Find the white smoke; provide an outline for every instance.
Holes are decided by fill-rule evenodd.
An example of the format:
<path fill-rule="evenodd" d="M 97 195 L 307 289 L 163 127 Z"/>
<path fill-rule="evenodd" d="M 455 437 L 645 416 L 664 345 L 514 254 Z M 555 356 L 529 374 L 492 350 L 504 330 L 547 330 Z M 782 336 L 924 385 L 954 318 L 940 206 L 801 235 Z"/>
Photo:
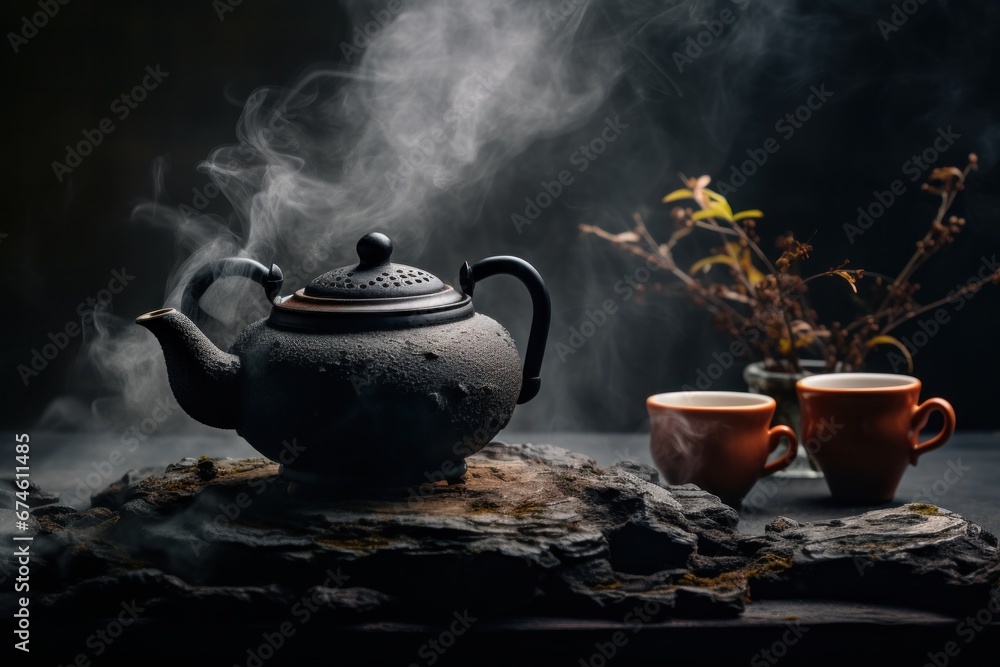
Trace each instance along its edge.
<path fill-rule="evenodd" d="M 285 293 L 300 286 L 318 272 L 347 262 L 356 239 L 377 228 L 411 249 L 425 239 L 431 226 L 473 219 L 497 171 L 539 138 L 556 136 L 588 118 L 603 103 L 621 71 L 618 44 L 584 39 L 582 27 L 594 15 L 590 1 L 437 0 L 406 5 L 373 39 L 347 44 L 362 53 L 352 69 L 315 69 L 290 88 L 262 87 L 249 96 L 236 130 L 237 143 L 216 148 L 201 167 L 233 207 L 234 222 L 211 215 L 195 215 L 163 204 L 166 164 L 156 165 L 157 200 L 136 207 L 134 218 L 174 230 L 180 249 L 188 254 L 168 278 L 163 305 L 178 306 L 185 285 L 196 270 L 213 260 L 236 255 L 281 265 L 286 275 Z M 80 375 L 106 387 L 110 395 L 90 407 L 101 426 L 136 418 L 169 392 L 162 355 L 152 334 L 100 313 L 91 323 L 78 361 Z M 224 324 L 207 332 L 223 347 L 251 319 L 267 311 L 258 286 L 226 279 L 207 293 L 203 306 Z M 42 423 L 55 428 L 85 412 L 72 398 L 53 403 Z M 352 5 L 359 27 L 385 9 L 376 2 Z"/>
<path fill-rule="evenodd" d="M 615 147 L 621 177 L 590 197 L 595 207 L 631 206 L 655 188 L 670 187 L 677 169 L 703 168 L 691 154 L 673 158 L 678 143 L 671 134 L 704 136 L 716 149 L 729 142 L 753 95 L 752 67 L 768 53 L 787 52 L 793 65 L 781 69 L 790 83 L 809 79 L 803 43 L 817 20 L 791 11 L 791 0 L 760 4 L 747 0 L 694 1 L 548 0 L 431 0 L 401 4 L 375 0 L 348 4 L 354 24 L 338 48 L 351 59 L 342 67 L 314 68 L 289 87 L 263 86 L 248 96 L 232 143 L 216 148 L 200 166 L 233 211 L 225 218 L 170 201 L 165 159 L 154 164 L 155 199 L 134 209 L 135 220 L 174 232 L 179 260 L 166 282 L 162 301 L 148 307 L 178 306 L 186 283 L 199 268 L 220 257 L 245 256 L 283 268 L 286 295 L 325 270 L 356 261 L 352 247 L 366 231 L 385 231 L 413 258 L 429 240 L 460 229 L 467 232 L 480 221 L 488 192 L 507 194 L 511 163 L 521 154 L 516 166 L 539 166 L 548 180 L 565 165 L 568 152 L 551 146 L 602 116 L 613 88 L 627 78 L 631 131 Z M 124 320 L 100 312 L 88 326 L 75 373 L 97 401 L 76 394 L 56 400 L 43 416 L 42 426 L 84 428 L 95 426 L 121 428 L 144 418 L 157 400 L 170 396 L 161 350 L 152 335 Z M 242 279 L 216 282 L 201 304 L 216 319 L 205 331 L 224 350 L 247 323 L 268 313 L 260 287 Z M 615 361 L 616 345 L 596 364 L 563 365 L 549 353 L 543 375 L 552 389 L 607 383 L 608 377 L 593 377 L 591 367 L 628 375 Z M 672 57 L 727 10 L 737 17 L 696 60 L 679 71 Z M 557 297 L 584 306 L 602 303 L 615 279 L 595 272 Z M 561 429 L 587 409 L 574 391 L 546 391 L 544 415 L 562 415 Z M 663 128 L 657 106 L 683 98 L 699 101 L 682 127 Z M 591 260 L 592 245 L 575 244 L 573 223 L 558 233 L 566 250 L 558 257 L 567 267 Z M 552 340 L 558 340 L 580 317 L 565 308 L 554 313 Z M 528 330 L 521 309 L 502 321 L 517 333 Z M 510 191 L 510 211 L 530 192 Z M 593 212 L 579 210 L 581 221 Z"/>

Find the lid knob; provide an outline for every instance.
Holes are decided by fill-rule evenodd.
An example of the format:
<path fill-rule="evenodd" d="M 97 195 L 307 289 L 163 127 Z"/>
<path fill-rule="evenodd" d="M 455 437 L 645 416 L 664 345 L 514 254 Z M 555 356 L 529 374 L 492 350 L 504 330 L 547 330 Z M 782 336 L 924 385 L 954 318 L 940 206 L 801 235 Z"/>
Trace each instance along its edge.
<path fill-rule="evenodd" d="M 360 259 L 359 268 L 368 268 L 382 265 L 388 263 L 393 249 L 392 241 L 384 234 L 376 232 L 366 234 L 357 243 L 357 253 Z"/>
<path fill-rule="evenodd" d="M 430 295 L 446 290 L 445 284 L 439 279 L 426 271 L 405 265 L 392 263 L 390 257 L 393 250 L 393 242 L 383 233 L 368 233 L 359 240 L 356 246 L 359 262 L 327 272 L 315 278 L 305 287 L 304 295 L 310 297 L 337 299 L 394 299 Z"/>

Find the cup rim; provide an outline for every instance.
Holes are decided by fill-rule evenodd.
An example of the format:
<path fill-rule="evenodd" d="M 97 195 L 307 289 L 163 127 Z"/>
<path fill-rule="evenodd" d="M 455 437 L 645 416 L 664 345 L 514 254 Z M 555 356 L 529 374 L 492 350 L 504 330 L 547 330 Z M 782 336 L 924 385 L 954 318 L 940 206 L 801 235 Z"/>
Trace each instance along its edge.
<path fill-rule="evenodd" d="M 797 389 L 835 393 L 854 392 L 872 393 L 899 392 L 910 391 L 921 386 L 920 379 L 908 375 L 889 373 L 850 372 L 843 373 L 828 373 L 812 375 L 801 379 L 796 382 Z M 890 382 L 873 386 L 823 386 L 828 382 L 835 383 L 848 382 L 852 379 L 861 382 Z"/>
<path fill-rule="evenodd" d="M 748 392 L 724 391 L 698 391 L 680 391 L 664 392 L 651 395 L 646 399 L 647 408 L 676 409 L 711 412 L 726 411 L 748 411 L 772 408 L 776 407 L 776 400 L 769 396 Z M 668 398 L 673 399 L 685 397 L 690 399 L 695 396 L 712 397 L 719 399 L 732 399 L 734 403 L 717 405 L 698 405 L 681 402 L 667 402 Z"/>

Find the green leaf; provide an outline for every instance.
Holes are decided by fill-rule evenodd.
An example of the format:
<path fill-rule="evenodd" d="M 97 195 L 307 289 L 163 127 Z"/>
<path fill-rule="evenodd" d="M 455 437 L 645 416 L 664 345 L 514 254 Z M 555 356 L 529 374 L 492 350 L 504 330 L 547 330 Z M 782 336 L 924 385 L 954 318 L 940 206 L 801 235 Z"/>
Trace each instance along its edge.
<path fill-rule="evenodd" d="M 750 210 L 742 211 L 732 216 L 732 221 L 738 221 L 747 218 L 761 218 L 765 216 L 762 211 L 755 209 Z"/>
<path fill-rule="evenodd" d="M 726 264 L 739 267 L 738 261 L 731 256 L 718 254 L 701 259 L 693 264 L 688 271 L 689 275 L 701 270 L 707 271 L 712 265 L 719 264 Z"/>
<path fill-rule="evenodd" d="M 708 199 L 727 212 L 729 218 L 733 213 L 732 209 L 727 199 L 720 194 L 706 188 L 704 191 Z"/>
<path fill-rule="evenodd" d="M 729 212 L 717 206 L 713 206 L 698 211 L 692 214 L 691 218 L 695 221 L 711 218 L 722 218 L 726 220 L 733 220 Z"/>
<path fill-rule="evenodd" d="M 661 203 L 668 203 L 685 199 L 689 199 L 693 197 L 693 192 L 689 189 L 680 189 L 672 192 L 662 198 Z"/>
<path fill-rule="evenodd" d="M 748 281 L 755 286 L 765 279 L 765 275 L 750 263 L 748 262 L 744 268 Z"/>

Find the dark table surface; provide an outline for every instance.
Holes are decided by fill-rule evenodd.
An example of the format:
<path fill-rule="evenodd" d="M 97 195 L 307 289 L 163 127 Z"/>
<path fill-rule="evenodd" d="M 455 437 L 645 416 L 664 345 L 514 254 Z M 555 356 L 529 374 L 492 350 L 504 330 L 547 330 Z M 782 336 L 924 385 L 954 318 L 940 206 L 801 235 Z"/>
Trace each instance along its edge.
<path fill-rule="evenodd" d="M 793 479 L 774 476 L 761 481 L 747 496 L 741 509 L 741 531 L 762 534 L 765 525 L 779 515 L 803 521 L 837 518 L 907 502 L 926 502 L 952 510 L 976 522 L 995 535 L 1000 535 L 1000 433 L 969 432 L 956 434 L 946 445 L 921 457 L 918 465 L 907 469 L 893 504 L 876 506 L 843 505 L 832 500 L 823 479 Z M 150 437 L 132 452 L 115 435 L 32 433 L 32 479 L 49 491 L 60 491 L 64 501 L 80 507 L 86 503 L 85 493 L 119 479 L 127 469 L 166 465 L 183 457 L 214 456 L 248 457 L 259 455 L 244 441 L 230 432 L 219 431 L 196 435 L 171 434 Z M 592 456 L 601 467 L 626 458 L 651 464 L 647 434 L 599 433 L 503 433 L 497 439 L 504 442 L 526 442 L 555 445 Z"/>
<path fill-rule="evenodd" d="M 780 515 L 799 521 L 821 520 L 854 515 L 872 509 L 896 506 L 909 502 L 926 502 L 954 511 L 979 524 L 994 535 L 1000 535 L 1000 433 L 968 432 L 956 434 L 946 445 L 921 457 L 917 466 L 908 467 L 893 503 L 865 506 L 840 504 L 833 500 L 823 479 L 793 479 L 776 476 L 762 480 L 747 496 L 741 509 L 741 531 L 751 533 L 762 533 L 765 525 Z M 502 434 L 500 439 L 507 442 L 549 443 L 584 453 L 595 458 L 600 465 L 607 465 L 621 459 L 632 459 L 652 465 L 646 434 Z"/>
<path fill-rule="evenodd" d="M 639 632 L 621 623 L 553 618 L 528 618 L 482 623 L 474 636 L 457 647 L 440 664 L 492 664 L 601 665 L 611 662 L 600 653 L 615 650 L 614 664 L 743 665 L 816 665 L 827 664 L 920 665 L 993 664 L 1000 647 L 1000 617 L 991 614 L 983 629 L 970 637 L 961 620 L 928 611 L 826 600 L 771 600 L 752 603 L 738 620 L 680 620 L 644 625 Z M 210 456 L 250 457 L 257 454 L 236 435 L 222 432 L 194 435 L 169 434 L 151 437 L 131 452 L 116 436 L 32 433 L 32 478 L 46 490 L 61 492 L 63 502 L 83 506 L 90 491 L 118 479 L 129 469 L 162 466 L 185 457 Z M 908 468 L 893 504 L 928 502 L 960 513 L 997 535 L 1000 527 L 1000 433 L 960 433 L 945 446 L 922 457 L 917 467 Z M 741 508 L 743 532 L 758 533 L 778 515 L 805 522 L 857 514 L 871 508 L 834 503 L 822 479 L 789 479 L 774 477 L 762 482 L 747 497 L 754 505 Z M 319 629 L 313 643 L 304 638 L 296 645 L 305 650 L 330 645 L 354 647 L 359 663 L 339 654 L 343 664 L 370 664 L 369 657 L 376 653 L 396 664 L 412 664 L 415 650 L 441 629 L 404 624 L 379 623 Z M 587 454 L 603 466 L 625 458 L 650 463 L 647 434 L 502 433 L 499 441 L 548 443 Z M 148 646 L 148 636 L 134 633 L 138 655 Z M 246 628 L 247 637 L 231 639 L 236 643 L 258 638 L 260 628 Z M 166 638 L 188 630 L 180 626 L 157 629 Z M 282 658 L 307 660 L 309 653 L 293 657 L 294 649 L 285 649 Z M 625 643 L 620 650 L 609 644 L 617 634 Z"/>

